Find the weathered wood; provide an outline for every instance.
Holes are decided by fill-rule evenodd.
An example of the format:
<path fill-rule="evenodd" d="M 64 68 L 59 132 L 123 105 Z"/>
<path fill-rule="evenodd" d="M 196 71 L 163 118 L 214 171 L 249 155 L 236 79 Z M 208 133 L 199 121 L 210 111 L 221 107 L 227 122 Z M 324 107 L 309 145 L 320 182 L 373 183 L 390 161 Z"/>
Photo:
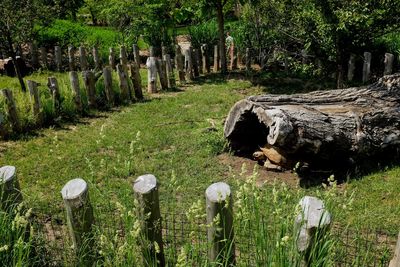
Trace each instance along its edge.
<path fill-rule="evenodd" d="M 134 60 L 138 67 L 140 68 L 140 58 L 139 49 L 137 45 L 138 44 L 134 44 L 133 46 L 133 50 Z"/>
<path fill-rule="evenodd" d="M 97 108 L 96 99 L 95 79 L 95 75 L 93 71 L 83 71 L 82 74 L 84 84 L 86 91 L 88 103 L 89 108 Z"/>
<path fill-rule="evenodd" d="M 69 70 L 71 71 L 75 71 L 75 48 L 72 46 L 68 46 L 68 54 Z"/>
<path fill-rule="evenodd" d="M 182 54 L 181 47 L 178 45 L 176 45 L 175 56 L 175 60 L 176 68 L 178 72 L 179 80 L 181 83 L 184 82 L 185 82 L 184 61 L 184 57 Z"/>
<path fill-rule="evenodd" d="M 159 76 L 160 83 L 161 85 L 161 89 L 163 90 L 167 90 L 168 88 L 168 82 L 166 70 L 166 63 L 164 60 L 158 59 L 157 62 L 157 69 Z"/>
<path fill-rule="evenodd" d="M 213 61 L 214 59 L 213 71 L 214 73 L 218 72 L 220 68 L 220 63 L 219 65 L 220 60 L 220 56 L 219 47 L 220 46 L 216 45 L 214 47 L 214 57 Z"/>
<path fill-rule="evenodd" d="M 69 181 L 65 184 L 61 191 L 67 218 L 67 222 L 74 249 L 77 255 L 84 258 L 82 262 L 83 266 L 90 266 L 89 262 L 94 253 L 90 251 L 93 249 L 94 240 L 92 233 L 92 227 L 94 220 L 93 209 L 89 197 L 89 189 L 87 184 L 82 178 L 77 178 Z"/>
<path fill-rule="evenodd" d="M 313 266 L 312 259 L 315 258 L 319 259 L 318 255 L 310 255 L 311 251 L 315 253 L 319 250 L 312 247 L 318 246 L 319 242 L 325 238 L 330 228 L 331 222 L 331 214 L 326 210 L 323 202 L 319 199 L 315 197 L 305 196 L 300 200 L 299 205 L 301 209 L 300 212 L 295 219 L 297 248 L 299 252 L 304 253 L 305 261 L 307 266 Z"/>
<path fill-rule="evenodd" d="M 233 202 L 230 187 L 225 183 L 219 182 L 211 185 L 207 188 L 205 193 L 206 199 L 207 227 L 207 234 L 209 246 L 208 252 L 208 256 L 211 263 L 217 263 L 226 266 L 230 266 L 234 265 L 235 261 L 234 228 L 233 230 Z"/>
<path fill-rule="evenodd" d="M 371 61 L 371 53 L 369 52 L 364 52 L 364 56 L 363 71 L 362 80 L 364 83 L 369 81 L 370 79 Z"/>
<path fill-rule="evenodd" d="M 166 63 L 166 72 L 168 84 L 168 88 L 172 88 L 176 87 L 175 76 L 173 67 L 171 62 L 171 58 L 169 54 L 167 54 L 164 56 L 164 60 Z"/>
<path fill-rule="evenodd" d="M 71 89 L 72 89 L 75 106 L 78 113 L 82 113 L 83 111 L 83 107 L 81 97 L 80 88 L 79 84 L 78 73 L 75 71 L 71 71 L 69 74 L 70 81 L 71 85 Z"/>
<path fill-rule="evenodd" d="M 41 124 L 41 113 L 40 111 L 41 107 L 40 98 L 38 90 L 38 83 L 34 81 L 30 80 L 27 80 L 27 84 L 29 92 L 30 100 L 32 107 L 32 111 L 37 124 Z"/>
<path fill-rule="evenodd" d="M 165 60 L 166 59 L 164 59 L 166 54 L 168 53 L 167 48 L 166 46 L 162 46 L 161 49 L 162 55 L 161 53 L 161 58 Z"/>
<path fill-rule="evenodd" d="M 124 67 L 126 66 L 128 62 L 127 57 L 127 53 L 126 48 L 125 46 L 121 46 L 120 49 L 120 64 L 124 66 Z"/>
<path fill-rule="evenodd" d="M 198 56 L 197 49 L 192 49 L 192 56 L 191 54 L 193 69 L 193 74 L 194 78 L 200 77 L 199 76 L 199 63 L 198 65 L 199 61 Z"/>
<path fill-rule="evenodd" d="M 95 46 L 94 46 L 92 51 L 94 63 L 95 65 L 95 71 L 97 71 L 101 70 L 102 64 L 101 65 L 101 60 L 99 55 L 98 48 Z"/>
<path fill-rule="evenodd" d="M 348 70 L 347 77 L 348 81 L 352 81 L 354 77 L 355 65 L 355 55 L 353 54 L 351 54 L 350 57 L 348 64 Z"/>
<path fill-rule="evenodd" d="M 385 65 L 384 71 L 384 75 L 388 75 L 392 74 L 393 69 L 394 55 L 389 53 L 385 53 L 384 65 Z"/>
<path fill-rule="evenodd" d="M 198 62 L 198 68 L 199 74 L 203 74 L 205 73 L 203 67 L 203 60 L 201 48 L 197 49 L 196 50 L 196 58 Z"/>
<path fill-rule="evenodd" d="M 17 108 L 15 102 L 12 91 L 9 89 L 4 89 L 3 88 L 2 93 L 5 99 L 7 106 L 7 113 L 8 121 L 9 121 L 14 132 L 19 132 L 21 127 L 19 117 L 17 112 Z"/>
<path fill-rule="evenodd" d="M 251 69 L 251 53 L 250 48 L 246 48 L 246 71 L 250 71 Z"/>
<path fill-rule="evenodd" d="M 154 57 L 148 57 L 147 59 L 146 66 L 148 70 L 148 88 L 147 86 L 148 93 L 156 93 L 157 91 L 157 59 Z"/>
<path fill-rule="evenodd" d="M 56 70 L 59 72 L 63 71 L 62 70 L 62 54 L 61 47 L 59 46 L 55 46 L 54 50 L 55 58 Z"/>
<path fill-rule="evenodd" d="M 143 249 L 144 255 L 156 255 L 156 260 L 152 259 L 152 256 L 150 260 L 154 260 L 150 266 L 165 266 L 166 263 L 164 254 L 162 238 L 162 228 L 159 202 L 158 185 L 156 177 L 151 174 L 147 174 L 138 177 L 133 184 L 133 188 L 135 197 L 139 203 L 137 208 L 138 216 L 143 223 L 142 226 L 142 232 L 147 240 L 147 244 L 144 244 Z M 155 246 L 157 243 L 158 249 Z"/>
<path fill-rule="evenodd" d="M 114 70 L 116 69 L 115 58 L 115 53 L 114 48 L 110 48 L 109 51 L 109 66 Z"/>
<path fill-rule="evenodd" d="M 33 69 L 37 69 L 39 67 L 38 50 L 37 44 L 35 42 L 31 42 L 30 45 L 31 62 L 32 67 Z"/>
<path fill-rule="evenodd" d="M 228 139 L 233 150 L 239 154 L 250 155 L 255 151 L 266 144 L 285 153 L 286 158 L 292 162 L 307 162 L 311 169 L 317 169 L 326 170 L 330 172 L 345 172 L 349 169 L 376 161 L 393 160 L 396 156 L 400 147 L 400 118 L 397 114 L 400 108 L 400 74 L 382 77 L 377 83 L 364 87 L 325 91 L 318 91 L 305 94 L 252 96 L 238 102 L 233 106 L 225 123 L 224 135 Z"/>
<path fill-rule="evenodd" d="M 399 232 L 398 239 L 396 245 L 396 247 L 394 252 L 394 256 L 391 260 L 389 264 L 389 267 L 399 267 L 400 265 L 400 234 Z"/>
<path fill-rule="evenodd" d="M 119 79 L 119 85 L 121 93 L 121 98 L 122 102 L 126 103 L 130 102 L 130 90 L 129 86 L 128 77 L 125 69 L 123 65 L 119 64 L 118 64 L 116 68 L 117 68 L 117 71 Z"/>
<path fill-rule="evenodd" d="M 40 50 L 40 58 L 41 64 L 43 68 L 47 69 L 48 67 L 47 52 L 45 47 L 41 47 Z"/>
<path fill-rule="evenodd" d="M 17 178 L 16 167 L 12 166 L 2 166 L 0 169 L 0 207 L 2 211 L 8 211 L 14 208 L 21 203 L 23 199 L 19 183 Z"/>
<path fill-rule="evenodd" d="M 85 47 L 81 46 L 79 48 L 79 53 L 80 65 L 81 71 L 85 71 L 88 70 L 88 65 L 86 51 Z"/>
<path fill-rule="evenodd" d="M 112 74 L 111 67 L 106 67 L 104 68 L 103 69 L 103 75 L 104 85 L 106 97 L 108 104 L 109 105 L 113 106 L 114 104 L 114 93 L 112 85 Z"/>
<path fill-rule="evenodd" d="M 192 55 L 192 48 L 190 47 L 184 51 L 185 61 L 185 79 L 188 81 L 192 81 L 194 78 L 193 68 Z"/>
<path fill-rule="evenodd" d="M 208 48 L 206 44 L 203 44 L 201 47 L 202 61 L 202 65 L 203 73 L 210 73 L 210 65 L 208 52 Z"/>
<path fill-rule="evenodd" d="M 156 52 L 154 47 L 152 45 L 149 49 L 149 56 L 152 57 L 156 57 Z"/>
<path fill-rule="evenodd" d="M 135 98 L 139 100 L 142 100 L 143 98 L 142 86 L 141 81 L 140 70 L 136 62 L 132 62 L 132 63 L 130 66 L 130 78 L 132 82 L 134 90 Z"/>
<path fill-rule="evenodd" d="M 48 80 L 47 85 L 49 89 L 50 93 L 52 97 L 53 106 L 54 110 L 57 115 L 60 114 L 61 108 L 61 96 L 60 94 L 58 82 L 56 78 L 54 77 L 48 77 Z"/>

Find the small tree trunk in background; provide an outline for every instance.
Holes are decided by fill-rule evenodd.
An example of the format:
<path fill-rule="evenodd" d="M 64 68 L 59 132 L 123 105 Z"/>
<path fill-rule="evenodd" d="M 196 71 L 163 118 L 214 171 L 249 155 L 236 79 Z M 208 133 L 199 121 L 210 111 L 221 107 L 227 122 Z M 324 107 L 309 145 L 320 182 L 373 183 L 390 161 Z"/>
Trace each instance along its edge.
<path fill-rule="evenodd" d="M 134 43 L 133 48 L 134 60 L 138 67 L 140 68 L 140 58 L 139 49 L 137 45 L 135 44 Z"/>
<path fill-rule="evenodd" d="M 49 89 L 52 96 L 53 106 L 54 109 L 56 114 L 59 115 L 61 110 L 61 98 L 59 90 L 58 82 L 56 78 L 54 77 L 50 77 L 49 76 L 47 85 Z"/>
<path fill-rule="evenodd" d="M 184 58 L 182 54 L 181 47 L 178 45 L 176 45 L 175 60 L 176 67 L 178 72 L 179 80 L 181 83 L 184 82 L 185 82 L 184 62 Z"/>
<path fill-rule="evenodd" d="M 355 65 L 355 55 L 353 54 L 351 54 L 349 59 L 348 66 L 348 70 L 347 77 L 348 81 L 352 81 L 354 77 Z"/>
<path fill-rule="evenodd" d="M 227 72 L 226 52 L 225 43 L 224 21 L 223 6 L 222 1 L 218 0 L 217 3 L 216 9 L 217 13 L 217 17 L 219 36 L 219 43 L 220 55 L 221 67 L 221 71 L 223 74 Z"/>
<path fill-rule="evenodd" d="M 30 80 L 27 80 L 27 83 L 30 95 L 30 100 L 32 107 L 33 114 L 37 124 L 40 125 L 42 120 L 41 119 L 40 106 L 41 108 L 40 99 L 40 98 L 38 90 L 38 83 L 34 81 Z"/>
<path fill-rule="evenodd" d="M 214 47 L 214 59 L 213 57 L 214 61 L 213 72 L 215 73 L 219 71 L 220 67 L 220 55 L 219 57 L 220 53 L 219 47 L 220 46 L 216 45 Z"/>
<path fill-rule="evenodd" d="M 199 70 L 197 49 L 193 49 L 191 53 L 193 69 L 193 74 L 195 78 L 199 77 Z"/>
<path fill-rule="evenodd" d="M 73 46 L 68 46 L 68 54 L 69 70 L 71 71 L 75 71 L 75 50 Z"/>
<path fill-rule="evenodd" d="M 41 63 L 43 68 L 47 69 L 48 67 L 47 52 L 45 47 L 41 47 L 40 49 L 40 53 Z"/>
<path fill-rule="evenodd" d="M 197 49 L 196 50 L 196 56 L 198 63 L 198 68 L 199 74 L 203 74 L 204 72 L 203 64 L 203 60 L 202 55 L 201 48 Z"/>
<path fill-rule="evenodd" d="M 385 67 L 384 71 L 384 75 L 388 75 L 392 74 L 394 58 L 394 55 L 389 53 L 385 53 L 385 57 L 384 61 Z"/>
<path fill-rule="evenodd" d="M 128 80 L 124 65 L 118 64 L 117 67 L 117 71 L 119 78 L 119 85 L 121 92 L 121 98 L 123 103 L 129 103 L 130 101 L 130 93 Z"/>
<path fill-rule="evenodd" d="M 16 53 L 13 47 L 13 43 L 11 33 L 8 29 L 6 36 L 7 39 L 9 52 L 11 56 L 15 71 L 16 74 L 18 78 L 21 87 L 21 91 L 26 92 L 26 88 L 25 84 L 23 80 L 21 71 L 19 67 L 19 65 L 16 59 Z"/>
<path fill-rule="evenodd" d="M 157 65 L 156 58 L 150 56 L 147 60 L 146 65 L 148 69 L 148 93 L 156 93 L 157 91 Z"/>
<path fill-rule="evenodd" d="M 54 51 L 55 56 L 56 70 L 59 72 L 63 71 L 62 70 L 62 52 L 60 47 L 59 46 L 55 46 Z"/>
<path fill-rule="evenodd" d="M 32 42 L 30 45 L 31 61 L 32 68 L 35 70 L 37 69 L 39 65 L 38 58 L 38 50 L 37 46 L 35 42 Z"/>
<path fill-rule="evenodd" d="M 95 83 L 95 75 L 93 71 L 86 71 L 82 72 L 82 75 L 87 95 L 89 108 L 96 108 L 96 99 L 95 92 L 96 94 Z"/>
<path fill-rule="evenodd" d="M 250 71 L 251 69 L 251 55 L 250 48 L 246 48 L 246 71 Z"/>
<path fill-rule="evenodd" d="M 78 73 L 74 71 L 71 71 L 70 74 L 70 79 L 71 87 L 73 92 L 75 105 L 76 109 L 79 112 L 77 113 L 81 113 L 83 112 L 83 108 L 81 98 L 80 88 L 79 84 Z"/>
<path fill-rule="evenodd" d="M 140 70 L 136 62 L 133 62 L 130 66 L 130 77 L 134 88 L 134 92 L 136 99 L 141 100 L 143 99 L 143 95 L 141 81 Z"/>
<path fill-rule="evenodd" d="M 17 114 L 17 109 L 13 95 L 12 91 L 9 89 L 3 89 L 2 92 L 4 97 L 6 101 L 7 106 L 8 120 L 10 123 L 14 132 L 19 132 L 21 129 L 21 125 L 19 119 L 18 112 Z"/>
<path fill-rule="evenodd" d="M 92 54 L 93 52 L 93 57 L 95 66 L 95 70 L 97 71 L 101 70 L 101 61 L 99 55 L 99 53 L 97 47 L 93 47 Z"/>
<path fill-rule="evenodd" d="M 369 81 L 370 77 L 371 59 L 371 53 L 369 52 L 364 52 L 364 57 L 363 72 L 363 76 L 362 80 L 364 83 L 368 81 Z"/>
<path fill-rule="evenodd" d="M 115 60 L 115 53 L 114 48 L 110 48 L 109 51 L 109 66 L 114 70 L 116 69 Z"/>
<path fill-rule="evenodd" d="M 166 46 L 162 46 L 161 50 L 162 48 L 161 52 L 162 52 L 161 58 L 164 59 L 164 58 L 167 53 L 167 47 Z"/>
<path fill-rule="evenodd" d="M 110 106 L 113 106 L 114 104 L 114 92 L 112 86 L 112 78 L 111 67 L 107 67 L 103 68 L 103 75 L 105 91 L 107 101 Z"/>
<path fill-rule="evenodd" d="M 86 71 L 88 69 L 88 65 L 87 60 L 86 51 L 85 47 L 81 47 L 83 46 L 79 47 L 80 61 L 81 72 L 82 71 Z"/>

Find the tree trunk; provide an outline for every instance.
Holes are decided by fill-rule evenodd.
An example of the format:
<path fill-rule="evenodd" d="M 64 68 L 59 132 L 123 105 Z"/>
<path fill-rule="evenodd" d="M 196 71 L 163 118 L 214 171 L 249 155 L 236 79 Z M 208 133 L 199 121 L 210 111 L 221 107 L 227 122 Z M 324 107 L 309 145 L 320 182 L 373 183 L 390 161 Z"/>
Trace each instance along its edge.
<path fill-rule="evenodd" d="M 216 8 L 217 13 L 217 17 L 219 36 L 219 42 L 220 54 L 221 68 L 221 72 L 226 74 L 227 70 L 226 57 L 225 40 L 224 25 L 224 21 L 223 6 L 221 2 L 222 1 L 218 1 Z"/>
<path fill-rule="evenodd" d="M 13 43 L 10 31 L 8 30 L 6 36 L 8 44 L 8 49 L 11 56 L 15 71 L 21 87 L 22 92 L 26 92 L 26 86 L 23 80 L 22 74 L 17 61 L 16 58 L 16 53 L 13 47 Z"/>
<path fill-rule="evenodd" d="M 224 135 L 230 141 L 230 145 L 237 154 L 248 155 L 262 148 L 266 151 L 280 154 L 285 161 L 275 163 L 289 169 L 294 167 L 299 162 L 305 162 L 312 169 L 326 170 L 331 173 L 357 167 L 362 163 L 386 160 L 394 160 L 400 150 L 400 118 L 399 114 L 400 106 L 400 74 L 382 77 L 377 83 L 364 87 L 313 92 L 306 94 L 252 96 L 236 103 L 231 110 L 225 124 Z"/>

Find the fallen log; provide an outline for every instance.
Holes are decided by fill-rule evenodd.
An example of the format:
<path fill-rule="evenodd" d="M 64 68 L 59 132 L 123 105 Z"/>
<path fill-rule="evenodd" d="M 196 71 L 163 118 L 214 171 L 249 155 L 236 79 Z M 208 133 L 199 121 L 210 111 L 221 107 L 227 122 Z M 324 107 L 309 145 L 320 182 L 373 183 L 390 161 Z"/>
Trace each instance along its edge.
<path fill-rule="evenodd" d="M 234 152 L 240 155 L 249 156 L 260 150 L 268 157 L 268 153 L 273 153 L 274 157 L 284 160 L 269 159 L 272 162 L 286 168 L 292 168 L 296 166 L 307 166 L 311 169 L 316 169 L 334 172 L 339 171 L 346 172 L 352 167 L 360 167 L 364 163 L 377 162 L 398 157 L 400 149 L 400 74 L 382 77 L 378 82 L 368 86 L 353 88 L 321 91 L 317 91 L 305 94 L 252 96 L 238 102 L 232 107 L 225 123 L 224 134 Z"/>

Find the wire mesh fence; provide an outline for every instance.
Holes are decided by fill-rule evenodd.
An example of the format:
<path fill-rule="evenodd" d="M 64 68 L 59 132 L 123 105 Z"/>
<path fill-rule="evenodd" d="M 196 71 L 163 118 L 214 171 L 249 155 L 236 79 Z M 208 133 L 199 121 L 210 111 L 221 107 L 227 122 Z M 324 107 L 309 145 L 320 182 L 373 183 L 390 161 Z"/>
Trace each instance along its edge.
<path fill-rule="evenodd" d="M 351 266 L 367 267 L 388 266 L 396 244 L 396 235 L 384 232 L 368 229 L 353 229 L 334 226 L 331 232 L 335 243 L 333 251 L 334 266 L 346 267 Z M 181 250 L 184 246 L 190 246 L 192 255 L 189 255 L 194 266 L 203 266 L 207 264 L 207 253 L 209 246 L 207 239 L 207 228 L 205 218 L 189 221 L 184 213 L 167 213 L 162 213 L 162 231 L 165 256 L 169 266 L 175 266 Z M 68 228 L 63 217 L 50 216 L 43 219 L 37 225 L 40 238 L 46 243 L 46 266 L 75 266 L 74 255 L 71 242 L 68 233 Z M 258 250 L 256 245 L 262 237 L 256 237 L 251 226 L 241 227 L 235 226 L 235 246 L 236 262 L 238 266 L 265 266 L 268 258 L 267 252 Z M 115 216 L 112 223 L 102 224 L 101 220 L 96 221 L 97 227 L 104 233 L 113 233 L 118 230 L 120 239 L 124 239 L 127 230 L 119 216 Z M 267 225 L 263 221 L 261 225 Z"/>

